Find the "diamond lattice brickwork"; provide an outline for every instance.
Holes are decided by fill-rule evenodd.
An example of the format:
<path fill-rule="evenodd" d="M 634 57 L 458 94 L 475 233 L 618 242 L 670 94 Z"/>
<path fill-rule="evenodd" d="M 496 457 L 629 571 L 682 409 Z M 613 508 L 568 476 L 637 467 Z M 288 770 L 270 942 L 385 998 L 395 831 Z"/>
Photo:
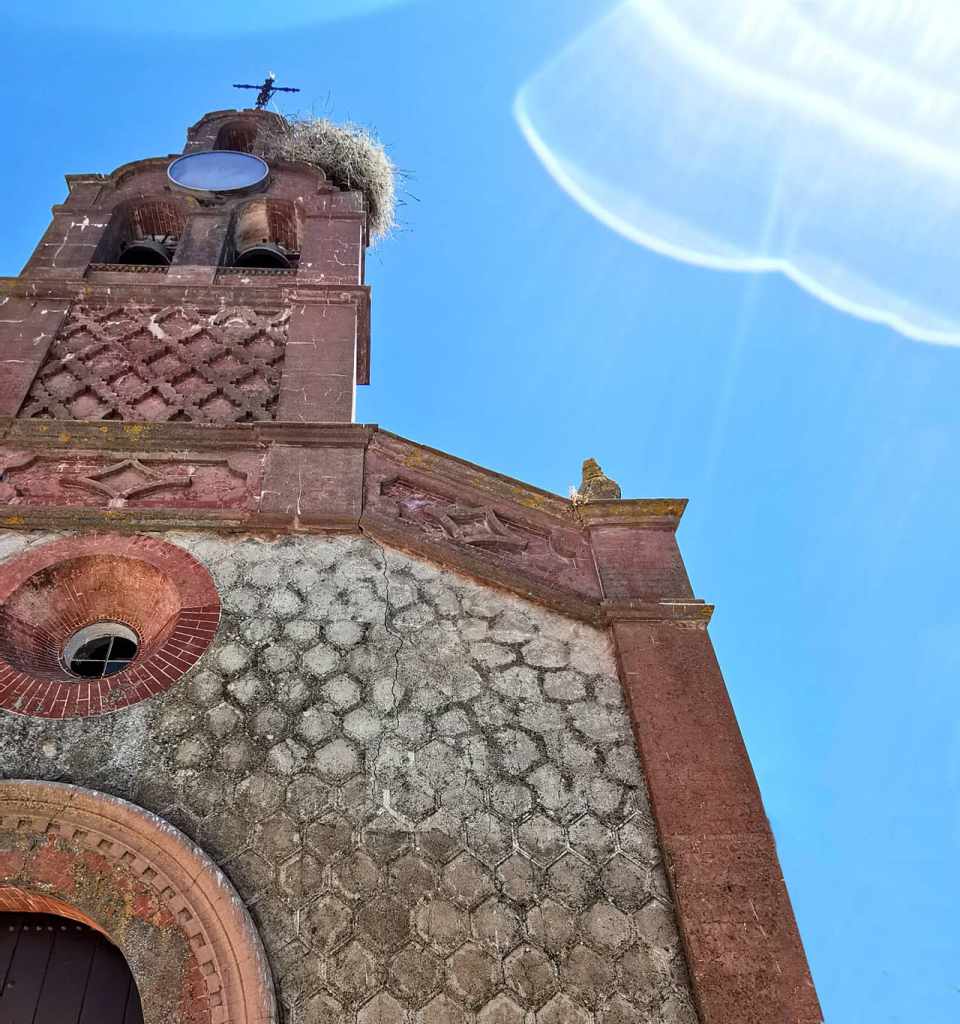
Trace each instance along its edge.
<path fill-rule="evenodd" d="M 78 304 L 71 308 L 20 411 L 20 417 L 80 420 L 188 421 L 217 423 L 275 419 L 289 315 L 287 311 L 256 311 L 244 306 L 205 311 L 189 306 L 173 306 L 160 309 L 131 305 L 95 307 Z"/>

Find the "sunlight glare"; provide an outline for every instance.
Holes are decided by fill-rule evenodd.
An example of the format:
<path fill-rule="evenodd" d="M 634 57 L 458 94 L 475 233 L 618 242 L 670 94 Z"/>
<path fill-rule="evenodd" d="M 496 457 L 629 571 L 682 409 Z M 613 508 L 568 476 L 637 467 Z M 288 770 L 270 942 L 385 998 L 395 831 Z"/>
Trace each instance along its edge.
<path fill-rule="evenodd" d="M 960 295 L 953 255 L 960 235 L 960 21 L 955 0 L 665 0 L 628 0 L 574 41 L 520 88 L 514 111 L 527 140 L 550 174 L 582 207 L 631 240 L 672 258 L 724 270 L 780 271 L 823 300 L 856 316 L 886 324 L 914 339 L 960 345 Z"/>

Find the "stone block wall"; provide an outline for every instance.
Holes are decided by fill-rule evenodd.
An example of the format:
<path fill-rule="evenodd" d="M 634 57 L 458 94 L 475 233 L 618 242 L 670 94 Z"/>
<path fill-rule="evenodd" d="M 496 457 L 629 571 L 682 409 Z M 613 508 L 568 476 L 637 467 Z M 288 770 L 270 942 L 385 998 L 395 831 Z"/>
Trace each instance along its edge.
<path fill-rule="evenodd" d="M 112 715 L 60 722 L 6 715 L 0 733 L 0 764 L 4 777 L 69 781 L 129 799 L 174 823 L 218 862 L 243 896 L 262 934 L 286 1020 L 300 1024 L 588 1024 L 693 1024 L 696 1020 L 646 791 L 607 634 L 361 537 L 287 537 L 274 539 L 173 532 L 165 535 L 210 568 L 224 611 L 217 638 L 200 662 L 166 693 Z M 51 534 L 0 533 L 0 560 L 53 538 Z"/>

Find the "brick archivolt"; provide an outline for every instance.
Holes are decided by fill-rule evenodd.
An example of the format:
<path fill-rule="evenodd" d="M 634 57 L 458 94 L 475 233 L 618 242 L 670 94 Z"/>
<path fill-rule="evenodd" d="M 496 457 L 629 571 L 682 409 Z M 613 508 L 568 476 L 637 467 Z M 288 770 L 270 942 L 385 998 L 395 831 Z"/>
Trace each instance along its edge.
<path fill-rule="evenodd" d="M 95 306 L 78 303 L 71 306 L 19 413 L 20 417 L 79 420 L 191 421 L 224 423 L 275 419 L 290 312 L 258 311 L 245 307 L 229 307 L 207 312 L 186 304 L 161 308 L 131 304 Z"/>
<path fill-rule="evenodd" d="M 213 862 L 169 824 L 128 802 L 78 787 L 52 782 L 0 781 L 0 905 L 9 910 L 21 898 L 19 909 L 29 910 L 36 906 L 68 908 L 74 918 L 91 923 L 110 937 L 127 958 L 140 992 L 146 1024 L 269 1024 L 277 1019 L 271 979 L 261 943 L 240 898 Z"/>

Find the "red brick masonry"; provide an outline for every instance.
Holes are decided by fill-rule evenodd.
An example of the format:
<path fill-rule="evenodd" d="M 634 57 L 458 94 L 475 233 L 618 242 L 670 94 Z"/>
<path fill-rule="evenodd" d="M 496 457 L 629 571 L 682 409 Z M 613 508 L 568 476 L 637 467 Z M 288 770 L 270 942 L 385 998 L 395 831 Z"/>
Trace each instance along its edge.
<path fill-rule="evenodd" d="M 141 995 L 145 1024 L 276 1024 L 277 1013 L 270 973 L 260 940 L 242 901 L 218 867 L 173 827 L 131 803 L 80 788 L 56 783 L 0 781 L 0 908 L 21 910 L 48 909 L 92 925 L 111 938 L 127 959 Z"/>
<path fill-rule="evenodd" d="M 220 616 L 219 598 L 207 570 L 182 549 L 153 537 L 93 534 L 45 544 L 0 565 L 0 708 L 19 714 L 51 718 L 81 717 L 113 712 L 168 689 L 199 659 L 214 637 Z M 66 672 L 59 661 L 64 644 L 78 629 L 98 621 L 117 621 L 132 627 L 140 637 L 140 654 L 128 669 L 104 679 L 79 679 Z"/>

